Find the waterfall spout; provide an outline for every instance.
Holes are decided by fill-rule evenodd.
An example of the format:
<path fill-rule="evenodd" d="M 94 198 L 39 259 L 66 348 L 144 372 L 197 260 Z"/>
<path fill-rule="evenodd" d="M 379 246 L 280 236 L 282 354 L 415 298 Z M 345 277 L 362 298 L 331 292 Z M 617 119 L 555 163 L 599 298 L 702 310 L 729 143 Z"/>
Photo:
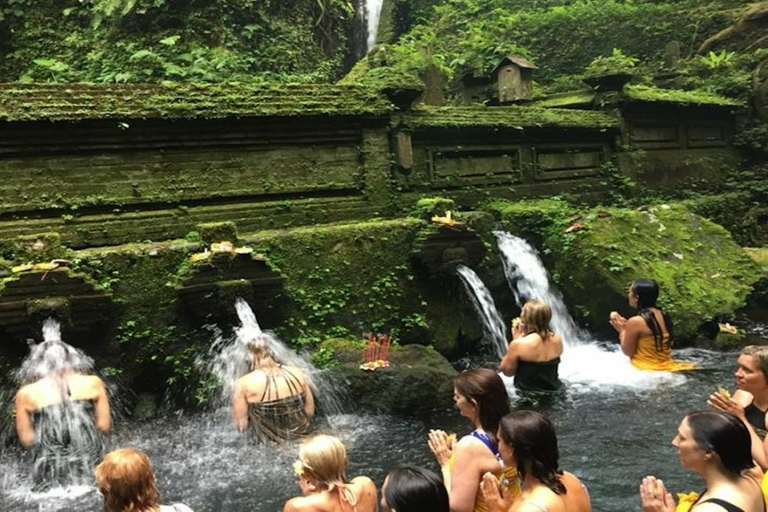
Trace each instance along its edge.
<path fill-rule="evenodd" d="M 484 336 L 484 341 L 491 345 L 495 353 L 499 358 L 503 357 L 506 352 L 508 343 L 506 333 L 506 328 L 503 321 L 500 317 L 490 292 L 473 270 L 463 265 L 457 265 L 456 270 L 461 279 L 463 284 L 469 295 L 477 312 L 481 318 Z"/>
<path fill-rule="evenodd" d="M 367 24 L 367 48 L 369 52 L 375 44 L 378 30 L 379 23 L 383 2 L 383 0 L 365 0 L 365 17 Z"/>
<path fill-rule="evenodd" d="M 518 305 L 522 306 L 527 299 L 538 299 L 548 304 L 552 310 L 551 326 L 553 331 L 561 335 L 566 346 L 582 344 L 587 338 L 584 333 L 575 323 L 569 313 L 560 292 L 550 283 L 548 273 L 535 249 L 524 240 L 506 232 L 496 231 L 495 235 L 497 240 L 507 281 L 515 296 Z"/>

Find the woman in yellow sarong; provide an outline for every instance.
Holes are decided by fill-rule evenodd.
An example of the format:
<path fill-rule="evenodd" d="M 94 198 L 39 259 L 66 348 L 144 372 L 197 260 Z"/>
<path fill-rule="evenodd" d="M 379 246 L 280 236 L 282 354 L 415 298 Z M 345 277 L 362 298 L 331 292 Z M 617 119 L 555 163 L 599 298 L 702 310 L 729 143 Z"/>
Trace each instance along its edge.
<path fill-rule="evenodd" d="M 655 281 L 648 279 L 640 279 L 633 282 L 628 291 L 628 301 L 630 306 L 637 309 L 638 314 L 627 319 L 615 312 L 611 313 L 609 320 L 612 326 L 618 331 L 621 348 L 623 353 L 630 357 L 632 365 L 639 369 L 655 371 L 677 371 L 695 369 L 695 364 L 688 362 L 680 362 L 673 360 L 671 355 L 672 339 L 672 323 L 669 314 L 655 304 L 659 294 L 659 287 Z"/>
<path fill-rule="evenodd" d="M 444 483 L 448 492 L 451 512 L 488 512 L 488 506 L 480 489 L 483 474 L 492 473 L 502 481 L 507 495 L 514 498 L 521 492 L 516 467 L 505 466 L 498 448 L 497 432 L 501 418 L 511 410 L 509 400 L 502 378 L 494 371 L 487 368 L 478 368 L 460 373 L 454 380 L 454 401 L 459 413 L 471 421 L 474 431 L 454 443 L 443 430 L 431 430 L 428 439 L 429 446 L 441 468 Z"/>

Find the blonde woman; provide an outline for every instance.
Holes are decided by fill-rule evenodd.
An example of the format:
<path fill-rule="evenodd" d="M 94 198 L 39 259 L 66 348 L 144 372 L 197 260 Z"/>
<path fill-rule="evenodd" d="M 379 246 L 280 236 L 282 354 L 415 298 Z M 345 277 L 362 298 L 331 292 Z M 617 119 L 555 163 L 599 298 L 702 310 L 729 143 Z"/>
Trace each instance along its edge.
<path fill-rule="evenodd" d="M 550 330 L 549 324 L 552 316 L 551 308 L 545 303 L 539 300 L 529 300 L 523 307 L 519 319 L 513 323 L 512 334 L 513 339 L 499 365 L 500 371 L 508 376 L 515 376 L 514 383 L 515 387 L 524 391 L 554 391 L 559 389 L 561 385 L 558 374 L 558 369 L 563 348 L 563 342 L 561 337 Z"/>
<path fill-rule="evenodd" d="M 188 506 L 181 504 L 167 505 L 160 505 L 158 492 L 155 483 L 155 476 L 149 458 L 145 453 L 133 448 L 123 448 L 109 452 L 96 468 L 95 473 L 97 487 L 103 496 L 104 512 L 193 512 Z"/>
<path fill-rule="evenodd" d="M 251 359 L 252 371 L 238 380 L 234 390 L 232 410 L 237 429 L 242 432 L 250 426 L 252 433 L 257 440 L 265 440 L 278 441 L 296 439 L 306 436 L 311 430 L 310 422 L 315 412 L 314 399 L 311 388 L 303 371 L 299 367 L 283 366 L 277 361 L 271 348 L 272 340 L 268 334 L 263 333 L 248 342 L 247 346 Z"/>
<path fill-rule="evenodd" d="M 304 441 L 300 447 L 299 458 L 294 467 L 299 479 L 299 483 L 303 496 L 290 499 L 284 506 L 283 512 L 376 512 L 378 503 L 375 484 L 369 477 L 359 476 L 347 481 L 345 474 L 348 462 L 345 446 L 338 438 L 327 435 L 317 435 Z"/>

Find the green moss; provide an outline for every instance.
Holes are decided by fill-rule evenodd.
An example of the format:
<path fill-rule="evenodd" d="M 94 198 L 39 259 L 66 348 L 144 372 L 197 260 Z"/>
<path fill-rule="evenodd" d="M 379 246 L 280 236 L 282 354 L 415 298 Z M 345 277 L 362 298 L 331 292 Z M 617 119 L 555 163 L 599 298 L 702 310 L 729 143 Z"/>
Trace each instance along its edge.
<path fill-rule="evenodd" d="M 491 201 L 483 207 L 492 213 L 509 232 L 526 240 L 537 247 L 542 247 L 548 233 L 555 227 L 565 222 L 568 216 L 574 213 L 575 208 L 565 201 L 557 198 L 536 200 L 525 200 L 513 202 L 504 200 Z"/>
<path fill-rule="evenodd" d="M 595 99 L 595 93 L 591 90 L 584 90 L 582 91 L 573 91 L 555 94 L 550 95 L 535 102 L 532 106 L 551 108 L 565 108 L 588 107 L 592 105 Z"/>
<path fill-rule="evenodd" d="M 453 210 L 455 206 L 455 202 L 451 198 L 437 197 L 425 197 L 418 200 L 415 208 L 414 215 L 429 221 L 433 215 L 445 215 L 446 211 Z"/>
<path fill-rule="evenodd" d="M 633 210 L 612 208 L 604 210 L 596 209 L 584 211 L 580 218 L 570 218 L 550 229 L 545 245 L 557 262 L 553 274 L 571 304 L 585 312 L 597 329 L 605 328 L 609 312 L 613 310 L 626 311 L 626 287 L 637 278 L 653 278 L 659 282 L 662 292 L 660 303 L 671 311 L 678 339 L 694 339 L 701 323 L 723 315 L 730 315 L 742 305 L 760 276 L 760 270 L 722 227 L 693 214 L 681 205 L 672 204 Z"/>
<path fill-rule="evenodd" d="M 519 106 L 491 107 L 431 107 L 423 106 L 405 116 L 403 120 L 406 125 L 415 128 L 441 127 L 445 128 L 460 127 L 500 127 L 516 129 L 537 128 L 574 128 L 597 129 L 619 129 L 618 117 L 602 112 Z"/>
<path fill-rule="evenodd" d="M 231 221 L 224 221 L 226 222 L 206 223 L 201 223 L 196 226 L 200 239 L 206 244 L 219 243 L 217 242 L 228 241 L 236 245 L 238 239 L 238 232 L 236 224 Z"/>
<path fill-rule="evenodd" d="M 218 119 L 232 117 L 269 116 L 380 115 L 385 115 L 392 109 L 389 100 L 376 89 L 357 85 L 265 84 L 226 83 L 222 84 L 191 83 L 159 85 L 35 84 L 16 84 L 6 84 L 0 91 L 0 120 L 11 121 L 100 119 L 117 119 L 122 120 L 156 118 L 185 119 Z"/>
<path fill-rule="evenodd" d="M 745 107 L 744 103 L 737 100 L 698 90 L 692 91 L 688 91 L 672 89 L 663 89 L 642 85 L 627 84 L 623 90 L 623 94 L 628 100 L 635 101 L 661 103 L 667 103 L 689 105 L 704 105 L 724 107 Z"/>
<path fill-rule="evenodd" d="M 36 263 L 47 262 L 54 259 L 63 258 L 66 256 L 66 250 L 62 245 L 59 233 L 52 232 L 25 235 L 19 236 L 14 239 L 15 257 L 17 261 L 24 263 Z"/>

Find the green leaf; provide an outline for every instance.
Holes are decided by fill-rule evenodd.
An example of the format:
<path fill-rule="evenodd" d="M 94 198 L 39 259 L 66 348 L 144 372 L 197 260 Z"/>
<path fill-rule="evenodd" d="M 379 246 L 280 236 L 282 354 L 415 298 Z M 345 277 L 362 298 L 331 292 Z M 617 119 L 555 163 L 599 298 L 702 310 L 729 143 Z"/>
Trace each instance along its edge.
<path fill-rule="evenodd" d="M 174 35 L 165 38 L 159 41 L 159 43 L 168 46 L 173 46 L 177 43 L 181 36 L 179 35 Z"/>

